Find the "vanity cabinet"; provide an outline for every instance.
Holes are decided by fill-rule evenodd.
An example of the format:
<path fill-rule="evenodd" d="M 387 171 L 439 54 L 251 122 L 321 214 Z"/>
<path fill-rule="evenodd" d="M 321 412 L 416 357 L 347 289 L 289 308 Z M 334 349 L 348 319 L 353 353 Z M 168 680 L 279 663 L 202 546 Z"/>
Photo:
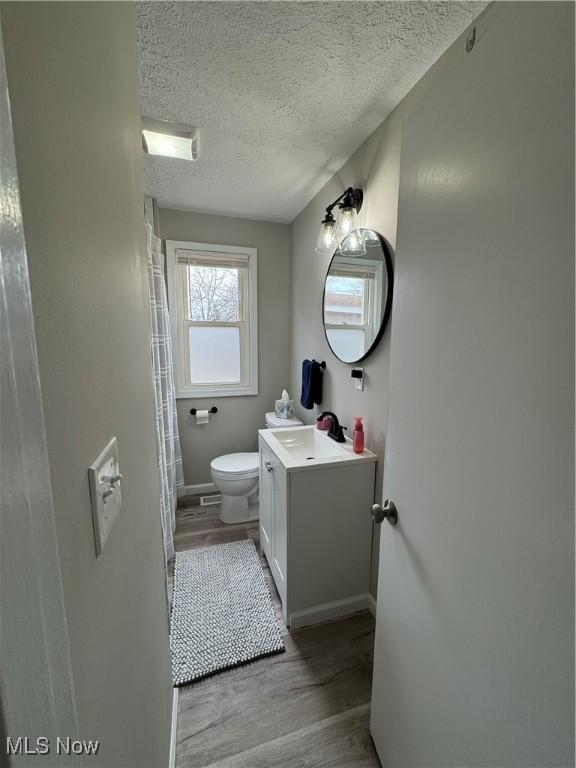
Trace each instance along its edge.
<path fill-rule="evenodd" d="M 275 450 L 274 430 L 261 430 L 259 434 L 260 478 L 260 542 L 279 594 L 284 618 L 291 630 L 373 607 L 374 603 L 369 593 L 372 524 L 370 512 L 374 494 L 376 456 L 366 450 L 364 459 L 325 463 L 320 460 L 290 464 L 280 449 Z"/>

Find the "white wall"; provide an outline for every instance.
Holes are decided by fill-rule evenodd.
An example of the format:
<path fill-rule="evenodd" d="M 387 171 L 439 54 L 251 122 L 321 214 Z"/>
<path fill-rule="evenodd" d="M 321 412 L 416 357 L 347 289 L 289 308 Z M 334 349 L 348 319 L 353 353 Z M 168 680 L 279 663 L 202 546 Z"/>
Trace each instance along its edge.
<path fill-rule="evenodd" d="M 297 407 L 297 415 L 308 423 L 313 423 L 319 410 L 331 409 L 349 429 L 353 425 L 352 416 L 364 415 L 366 447 L 378 454 L 375 499 L 380 502 L 382 495 L 382 478 L 388 419 L 389 344 L 393 313 L 387 330 L 375 352 L 362 362 L 365 374 L 365 390 L 361 392 L 353 389 L 350 374 L 352 366 L 340 362 L 332 353 L 325 339 L 322 321 L 322 299 L 324 282 L 330 256 L 316 254 L 314 250 L 321 220 L 325 209 L 348 186 L 361 187 L 365 193 L 359 224 L 378 230 L 390 245 L 394 257 L 396 243 L 402 123 L 418 101 L 462 53 L 452 46 L 433 66 L 382 124 L 291 223 L 291 303 L 290 307 L 291 339 L 290 367 L 291 389 L 299 397 L 301 359 L 314 357 L 328 362 L 324 378 L 324 397 L 321 407 L 311 412 Z M 378 560 L 378 536 L 373 536 L 371 590 L 376 595 Z"/>
<path fill-rule="evenodd" d="M 289 326 L 289 225 L 159 208 L 159 232 L 163 239 L 256 247 L 258 252 L 259 392 L 257 396 L 187 399 L 179 399 L 177 404 L 185 480 L 187 485 L 211 482 L 210 460 L 227 452 L 257 451 L 257 429 L 264 427 L 264 413 L 274 409 L 274 400 L 281 396 L 282 389 L 288 386 Z M 218 413 L 212 416 L 208 425 L 197 425 L 189 412 L 191 408 L 204 409 L 216 405 Z"/>
<path fill-rule="evenodd" d="M 89 760 L 93 766 L 161 766 L 168 761 L 172 691 L 170 682 L 167 616 L 153 411 L 153 396 L 144 251 L 143 201 L 140 174 L 140 151 L 135 22 L 135 6 L 127 3 L 40 3 L 3 3 L 2 16 L 28 254 L 52 484 L 81 738 L 100 739 L 101 751 Z M 117 435 L 123 480 L 123 508 L 101 558 L 96 558 L 86 469 L 112 436 Z"/>

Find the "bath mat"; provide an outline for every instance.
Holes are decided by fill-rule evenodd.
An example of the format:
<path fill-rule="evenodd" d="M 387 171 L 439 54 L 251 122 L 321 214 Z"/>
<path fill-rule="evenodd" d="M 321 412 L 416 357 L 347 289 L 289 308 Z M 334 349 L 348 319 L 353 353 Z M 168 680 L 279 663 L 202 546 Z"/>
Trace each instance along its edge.
<path fill-rule="evenodd" d="M 233 667 L 272 654 L 282 652 L 284 648 L 265 578 L 254 543 L 250 538 L 245 540 L 175 553 L 175 562 L 170 637 L 173 684 L 179 686 L 200 679 L 221 670 Z"/>

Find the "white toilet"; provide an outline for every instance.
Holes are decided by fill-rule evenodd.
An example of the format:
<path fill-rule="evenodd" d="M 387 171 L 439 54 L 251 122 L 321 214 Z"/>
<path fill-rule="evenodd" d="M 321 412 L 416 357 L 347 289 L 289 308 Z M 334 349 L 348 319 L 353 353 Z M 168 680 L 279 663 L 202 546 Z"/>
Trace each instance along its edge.
<path fill-rule="evenodd" d="M 210 463 L 212 479 L 222 496 L 220 520 L 225 523 L 238 523 L 258 519 L 259 515 L 259 454 L 256 452 L 227 454 L 216 458 Z M 282 428 L 300 426 L 304 423 L 297 418 L 283 419 L 276 416 L 272 411 L 266 414 L 266 428 Z"/>

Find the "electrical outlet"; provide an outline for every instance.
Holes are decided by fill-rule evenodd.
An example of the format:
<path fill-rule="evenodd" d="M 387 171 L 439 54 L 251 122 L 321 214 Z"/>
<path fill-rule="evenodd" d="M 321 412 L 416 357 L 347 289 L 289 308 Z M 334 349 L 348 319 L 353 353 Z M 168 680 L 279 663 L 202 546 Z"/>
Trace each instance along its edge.
<path fill-rule="evenodd" d="M 117 441 L 114 436 L 88 470 L 96 550 L 97 557 L 101 554 L 120 511 L 122 502 L 121 485 L 122 476 L 119 470 L 117 447 Z"/>
<path fill-rule="evenodd" d="M 357 390 L 363 391 L 364 387 L 364 368 L 353 368 L 351 371 L 351 375 L 353 382 L 353 387 Z"/>

